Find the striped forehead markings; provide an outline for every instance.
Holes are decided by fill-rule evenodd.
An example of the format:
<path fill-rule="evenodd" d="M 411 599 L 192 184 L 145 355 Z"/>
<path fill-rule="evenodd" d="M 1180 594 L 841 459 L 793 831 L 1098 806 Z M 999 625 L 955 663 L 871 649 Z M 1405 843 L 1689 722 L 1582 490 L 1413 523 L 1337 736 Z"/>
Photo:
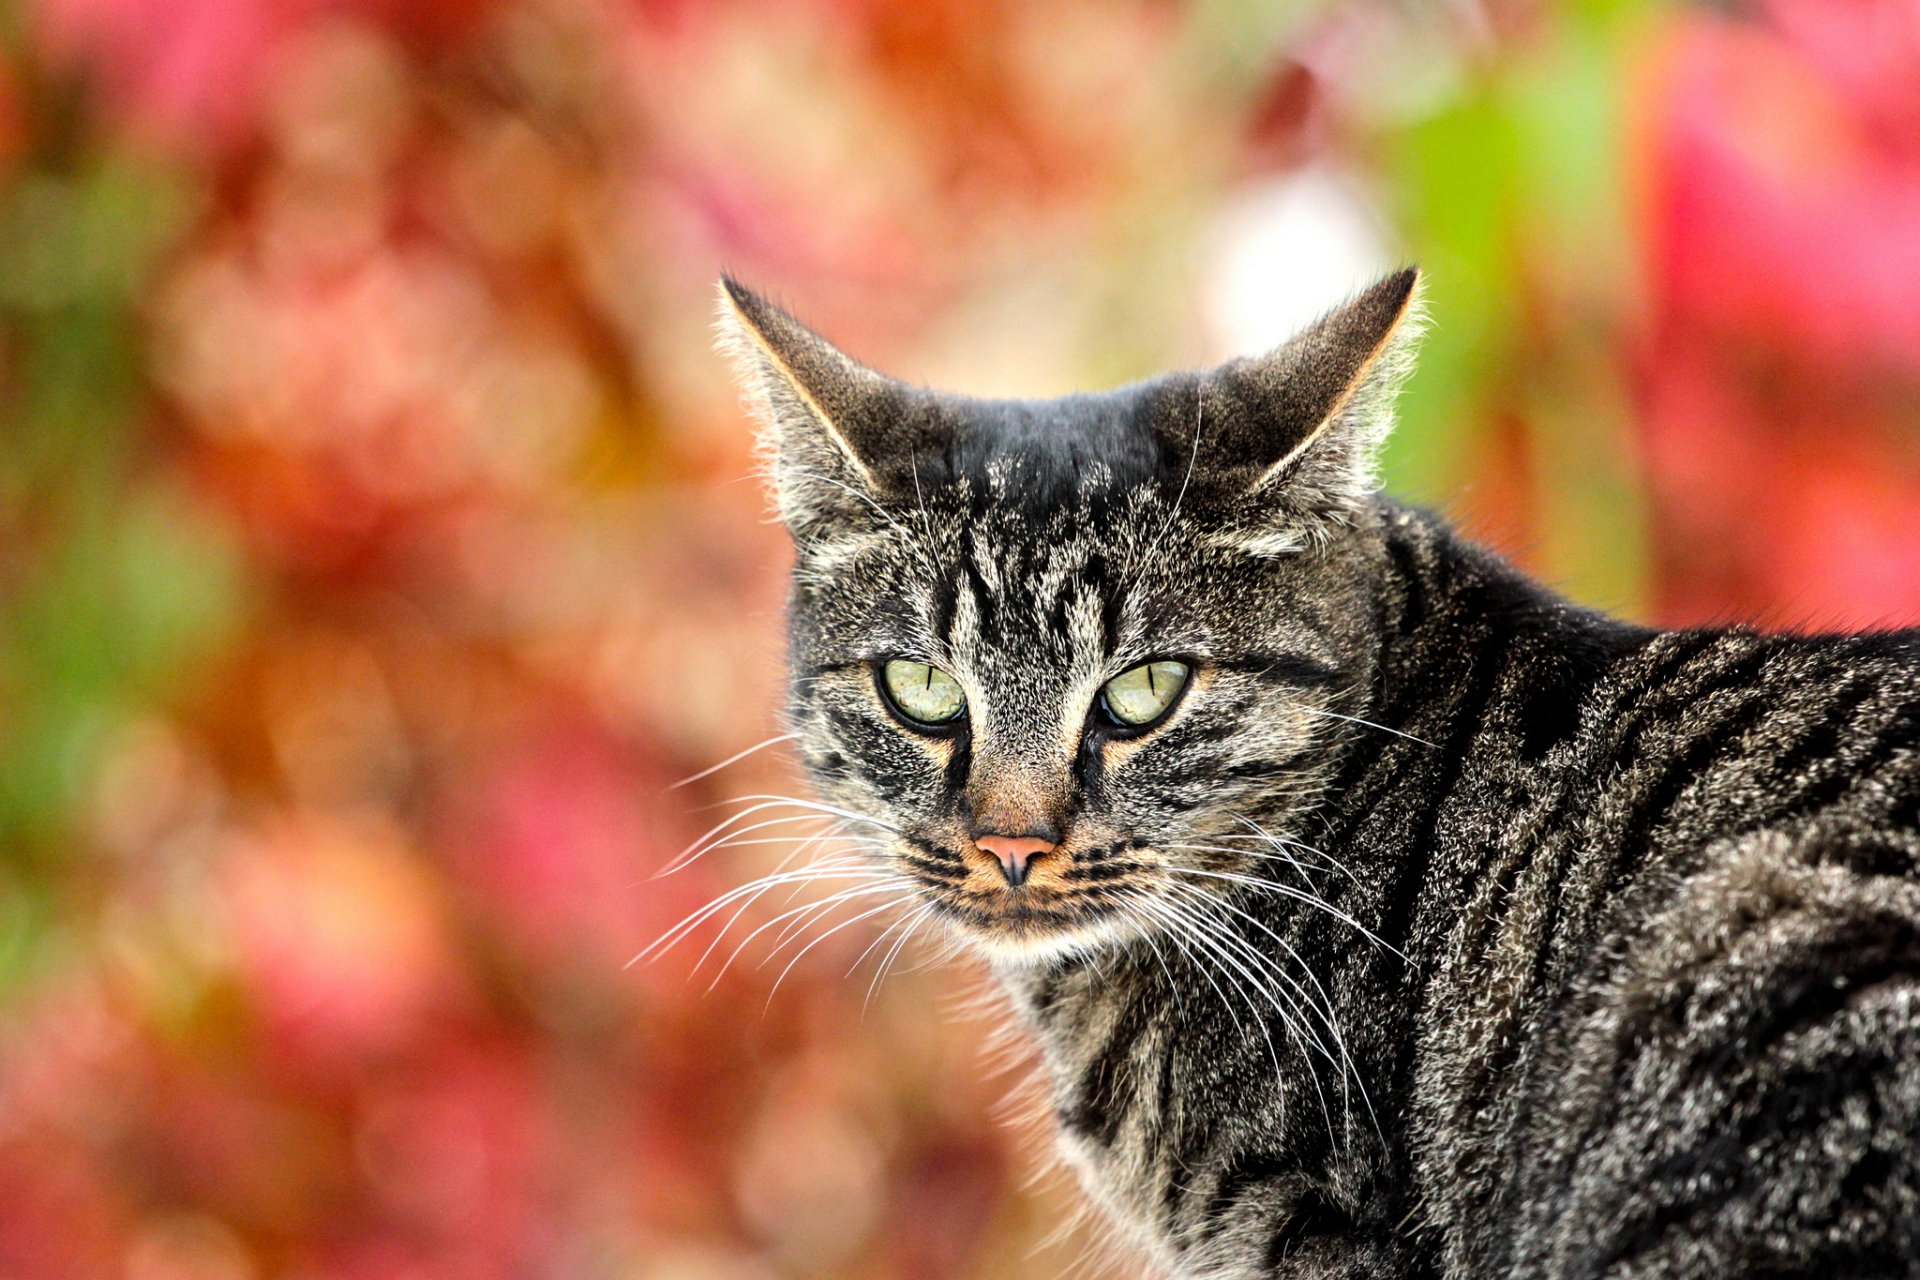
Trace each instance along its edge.
<path fill-rule="evenodd" d="M 1114 578 L 1112 562 L 1100 545 L 1088 539 L 1074 538 L 1025 544 L 1013 537 L 992 538 L 979 529 L 968 529 L 957 548 L 957 571 L 928 594 L 930 629 L 953 646 L 1019 647 L 1023 638 L 1063 659 L 1110 653 L 1119 634 L 1126 584 Z"/>

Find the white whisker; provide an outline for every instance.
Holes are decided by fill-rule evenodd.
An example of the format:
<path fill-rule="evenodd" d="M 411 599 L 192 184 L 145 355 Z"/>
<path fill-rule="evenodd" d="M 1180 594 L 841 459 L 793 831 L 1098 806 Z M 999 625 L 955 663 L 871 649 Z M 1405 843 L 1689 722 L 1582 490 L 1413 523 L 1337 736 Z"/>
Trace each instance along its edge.
<path fill-rule="evenodd" d="M 829 938 L 847 928 L 882 912 L 912 900 L 916 891 L 910 888 L 888 901 L 858 914 L 826 931 L 798 951 L 781 971 L 769 991 L 767 999 L 767 1007 L 771 1006 L 772 1001 L 784 979 L 806 954 Z M 900 884 L 896 883 L 893 888 L 898 890 Z"/>
<path fill-rule="evenodd" d="M 714 774 L 770 746 L 783 742 L 795 740 L 797 735 L 790 733 L 774 736 L 734 754 L 716 764 L 673 783 L 667 790 L 677 790 Z"/>
<path fill-rule="evenodd" d="M 1360 883 L 1347 866 L 1325 850 L 1307 844 L 1293 837 L 1281 836 L 1270 831 L 1248 816 L 1233 812 L 1231 816 L 1250 829 L 1251 837 L 1240 833 L 1226 833 L 1224 837 L 1236 839 L 1257 838 L 1274 845 L 1299 850 L 1318 856 L 1356 885 Z"/>
<path fill-rule="evenodd" d="M 710 992 L 756 937 L 783 921 L 798 915 L 801 926 L 799 932 L 790 927 L 776 944 L 759 963 L 763 966 L 774 958 L 790 942 L 802 934 L 806 926 L 830 914 L 833 909 L 844 903 L 885 892 L 899 893 L 900 881 L 895 877 L 883 874 L 871 883 L 841 889 L 824 899 L 793 908 L 760 925 L 737 944 L 708 988 Z"/>
<path fill-rule="evenodd" d="M 1408 958 L 1397 948 L 1386 942 L 1349 915 L 1314 895 L 1306 893 L 1277 882 L 1240 874 L 1179 867 L 1166 866 L 1159 869 L 1169 874 L 1191 875 L 1242 884 L 1259 891 L 1275 893 L 1295 899 L 1318 909 L 1348 925 L 1375 945 L 1385 949 L 1404 961 Z"/>
<path fill-rule="evenodd" d="M 853 822 L 868 824 L 897 835 L 899 829 L 874 818 L 837 807 L 792 797 L 757 794 L 737 798 L 729 803 L 741 803 L 749 806 L 713 827 L 655 874 L 655 878 L 671 874 L 696 860 L 715 847 L 713 842 L 731 829 L 736 834 L 820 816 L 830 816 Z M 790 816 L 772 819 L 747 827 L 734 829 L 734 824 L 757 813 L 783 807 L 802 811 Z"/>
<path fill-rule="evenodd" d="M 742 897 L 761 893 L 780 884 L 823 879 L 839 879 L 877 876 L 886 873 L 870 868 L 856 867 L 863 859 L 849 856 L 822 860 L 802 868 L 772 873 L 731 889 L 689 915 L 629 961 L 628 966 L 650 957 L 665 954 L 689 931 Z"/>
<path fill-rule="evenodd" d="M 1438 749 L 1438 744 L 1410 733 L 1360 718 L 1339 713 L 1302 707 L 1294 709 L 1308 715 L 1339 720 L 1371 728 L 1433 748 Z"/>
<path fill-rule="evenodd" d="M 1252 924 L 1270 938 L 1290 956 L 1319 994 L 1319 1004 L 1315 1003 L 1310 994 L 1280 968 L 1276 962 L 1252 948 L 1273 966 L 1277 975 L 1294 989 L 1308 1009 L 1317 1012 L 1339 1051 L 1340 1061 L 1332 1064 L 1340 1067 L 1344 1077 L 1350 1076 L 1367 1110 L 1376 1133 L 1382 1133 L 1378 1118 L 1355 1062 L 1347 1048 L 1336 1017 L 1332 998 L 1306 961 L 1283 937 L 1254 915 L 1222 897 L 1207 894 L 1196 886 L 1177 886 L 1189 893 L 1206 898 Z"/>

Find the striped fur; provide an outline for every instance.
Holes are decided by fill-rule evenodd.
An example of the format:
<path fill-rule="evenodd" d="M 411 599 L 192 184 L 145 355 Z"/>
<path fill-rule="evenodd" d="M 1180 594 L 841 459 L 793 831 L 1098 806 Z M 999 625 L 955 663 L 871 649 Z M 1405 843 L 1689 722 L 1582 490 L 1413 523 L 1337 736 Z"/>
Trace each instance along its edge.
<path fill-rule="evenodd" d="M 1410 351 L 1413 279 L 1388 280 L 1271 357 L 1064 402 L 985 403 L 906 388 L 859 368 L 751 294 L 729 286 L 735 346 L 767 425 L 774 478 L 796 539 L 790 719 L 819 790 L 884 838 L 933 911 L 982 947 L 1042 1050 L 1065 1154 L 1114 1225 L 1177 1276 L 1906 1276 L 1920 1265 L 1920 632 L 1822 637 L 1639 629 L 1569 605 L 1427 515 L 1372 493 L 1370 464 Z M 1018 788 L 1064 839 L 1024 891 L 985 882 L 964 857 L 982 797 Z M 1144 738 L 1103 737 L 1088 716 L 1100 683 L 1139 661 L 1174 655 L 1196 670 L 1175 715 Z M 955 674 L 971 701 L 964 725 L 943 738 L 916 734 L 888 712 L 872 670 L 891 656 L 929 661 Z"/>

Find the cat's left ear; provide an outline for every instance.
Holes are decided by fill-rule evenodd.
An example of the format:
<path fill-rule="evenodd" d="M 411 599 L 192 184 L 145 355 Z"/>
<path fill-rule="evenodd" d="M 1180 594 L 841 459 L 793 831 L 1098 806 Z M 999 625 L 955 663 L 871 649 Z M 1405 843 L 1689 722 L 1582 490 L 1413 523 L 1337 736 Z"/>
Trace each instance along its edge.
<path fill-rule="evenodd" d="M 1370 286 L 1267 355 L 1232 361 L 1202 379 L 1200 461 L 1231 489 L 1259 503 L 1274 504 L 1298 515 L 1339 514 L 1363 501 L 1376 487 L 1378 451 L 1393 426 L 1395 397 L 1412 367 L 1422 325 L 1419 272 L 1409 267 Z"/>

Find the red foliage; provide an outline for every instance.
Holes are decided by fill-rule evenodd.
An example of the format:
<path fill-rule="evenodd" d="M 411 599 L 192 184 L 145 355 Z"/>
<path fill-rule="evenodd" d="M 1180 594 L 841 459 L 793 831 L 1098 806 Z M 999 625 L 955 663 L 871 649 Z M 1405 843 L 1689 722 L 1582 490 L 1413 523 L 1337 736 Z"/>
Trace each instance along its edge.
<path fill-rule="evenodd" d="M 1884 625 L 1920 611 L 1920 474 L 1899 466 L 1920 415 L 1920 130 L 1920 14 L 1899 0 L 1777 0 L 1770 27 L 1698 18 L 1680 24 L 1661 57 L 1645 113 L 1652 324 L 1642 361 L 1649 477 L 1662 504 L 1663 612 L 1681 618 L 1766 615 L 1816 626 Z"/>

